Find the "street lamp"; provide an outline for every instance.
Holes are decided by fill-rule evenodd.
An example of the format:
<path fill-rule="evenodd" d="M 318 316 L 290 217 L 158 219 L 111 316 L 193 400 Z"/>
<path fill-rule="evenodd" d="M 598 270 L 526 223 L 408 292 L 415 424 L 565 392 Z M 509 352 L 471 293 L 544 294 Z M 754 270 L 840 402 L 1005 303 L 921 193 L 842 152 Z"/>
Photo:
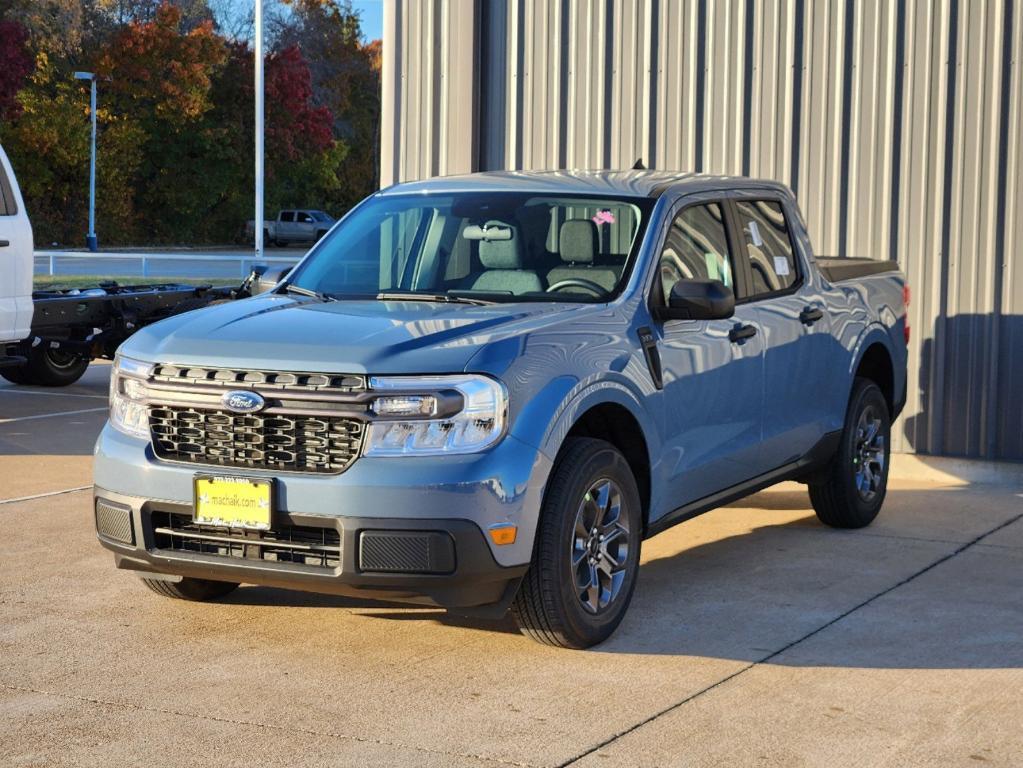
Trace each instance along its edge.
<path fill-rule="evenodd" d="M 254 0 L 254 60 L 255 80 L 254 84 L 255 108 L 255 145 L 254 149 L 255 161 L 255 207 L 254 238 L 255 254 L 258 259 L 262 259 L 264 252 L 263 232 L 264 226 L 264 74 L 263 47 L 263 0 Z"/>
<path fill-rule="evenodd" d="M 96 74 L 89 72 L 75 71 L 74 78 L 78 80 L 90 80 L 91 145 L 90 161 L 89 198 L 89 227 L 86 242 L 88 249 L 93 252 L 98 251 L 98 241 L 95 230 L 95 177 L 96 165 L 97 101 Z"/>

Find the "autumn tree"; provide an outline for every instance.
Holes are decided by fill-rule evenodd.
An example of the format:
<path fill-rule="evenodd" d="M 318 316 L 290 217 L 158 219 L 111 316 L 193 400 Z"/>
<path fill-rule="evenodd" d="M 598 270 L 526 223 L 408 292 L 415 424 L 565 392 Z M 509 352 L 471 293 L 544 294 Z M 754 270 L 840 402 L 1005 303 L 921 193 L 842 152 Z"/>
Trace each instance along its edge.
<path fill-rule="evenodd" d="M 28 34 L 24 27 L 18 22 L 10 20 L 0 20 L 0 118 L 16 116 L 17 107 L 16 94 L 23 86 L 27 77 L 33 69 L 32 57 L 27 47 Z"/>

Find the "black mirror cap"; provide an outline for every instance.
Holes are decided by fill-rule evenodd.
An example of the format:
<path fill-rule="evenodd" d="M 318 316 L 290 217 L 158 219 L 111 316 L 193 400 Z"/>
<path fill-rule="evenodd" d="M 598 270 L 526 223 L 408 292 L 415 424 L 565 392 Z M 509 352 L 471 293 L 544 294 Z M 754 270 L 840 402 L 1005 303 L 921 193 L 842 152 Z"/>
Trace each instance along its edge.
<path fill-rule="evenodd" d="M 733 291 L 719 280 L 702 279 L 698 280 L 681 280 L 675 283 L 668 298 L 668 306 L 657 308 L 656 313 L 658 319 L 662 321 L 671 319 L 694 320 L 727 319 L 734 314 L 735 300 Z"/>

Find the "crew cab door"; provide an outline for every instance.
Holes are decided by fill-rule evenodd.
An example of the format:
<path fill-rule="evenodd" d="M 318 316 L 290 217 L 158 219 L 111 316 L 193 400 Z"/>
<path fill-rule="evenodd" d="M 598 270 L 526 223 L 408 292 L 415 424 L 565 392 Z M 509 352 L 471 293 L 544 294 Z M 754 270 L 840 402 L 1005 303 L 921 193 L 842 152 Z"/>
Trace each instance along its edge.
<path fill-rule="evenodd" d="M 0 342 L 17 341 L 26 338 L 29 334 L 33 308 L 32 301 L 33 245 L 31 227 L 15 182 L 13 172 L 5 153 L 0 147 Z M 0 346 L 0 358 L 5 353 Z"/>
<path fill-rule="evenodd" d="M 314 239 L 314 234 L 315 222 L 311 215 L 305 211 L 295 211 L 295 238 L 303 240 L 310 240 Z"/>
<path fill-rule="evenodd" d="M 295 212 L 290 210 L 282 210 L 279 215 L 276 227 L 276 240 L 288 240 L 295 237 L 295 226 L 294 222 L 295 218 Z"/>
<path fill-rule="evenodd" d="M 762 471 L 760 450 L 762 393 L 764 372 L 763 337 L 756 308 L 738 304 L 733 318 L 714 320 L 668 320 L 652 328 L 662 372 L 662 440 L 661 473 L 669 505 L 682 506 L 745 481 Z M 651 305 L 662 305 L 677 280 L 715 278 L 736 291 L 735 243 L 727 218 L 727 202 L 722 196 L 704 195 L 686 197 L 669 215 L 670 223 L 660 245 L 657 269 L 651 289 Z"/>
<path fill-rule="evenodd" d="M 731 203 L 739 250 L 739 261 L 750 289 L 745 301 L 747 308 L 755 308 L 763 331 L 764 359 L 763 457 L 769 471 L 805 456 L 822 437 L 834 399 L 828 389 L 839 365 L 845 377 L 845 356 L 832 335 L 827 307 L 810 274 L 810 266 L 793 234 L 794 213 L 787 198 L 777 195 L 750 192 L 735 196 Z"/>

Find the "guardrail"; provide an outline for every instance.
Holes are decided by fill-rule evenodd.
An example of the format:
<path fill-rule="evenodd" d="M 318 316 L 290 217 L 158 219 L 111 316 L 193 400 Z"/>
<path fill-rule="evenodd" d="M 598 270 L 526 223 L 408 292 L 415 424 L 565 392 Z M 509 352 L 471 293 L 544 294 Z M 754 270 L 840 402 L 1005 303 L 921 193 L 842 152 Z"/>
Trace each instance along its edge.
<path fill-rule="evenodd" d="M 219 264 L 229 264 L 236 261 L 239 265 L 238 273 L 240 278 L 246 277 L 254 265 L 264 265 L 279 264 L 292 266 L 300 261 L 304 254 L 289 256 L 266 256 L 259 257 L 254 253 L 247 255 L 235 253 L 214 254 L 210 253 L 183 253 L 149 252 L 139 253 L 63 251 L 36 251 L 34 255 L 37 267 L 39 259 L 45 260 L 46 273 L 52 276 L 58 274 L 57 265 L 59 260 L 78 260 L 94 262 L 111 261 L 115 262 L 128 261 L 141 265 L 141 278 L 149 278 L 155 262 L 189 262 L 207 262 Z M 163 277 L 186 277 L 191 276 L 186 274 L 175 274 L 166 270 L 161 270 Z"/>

